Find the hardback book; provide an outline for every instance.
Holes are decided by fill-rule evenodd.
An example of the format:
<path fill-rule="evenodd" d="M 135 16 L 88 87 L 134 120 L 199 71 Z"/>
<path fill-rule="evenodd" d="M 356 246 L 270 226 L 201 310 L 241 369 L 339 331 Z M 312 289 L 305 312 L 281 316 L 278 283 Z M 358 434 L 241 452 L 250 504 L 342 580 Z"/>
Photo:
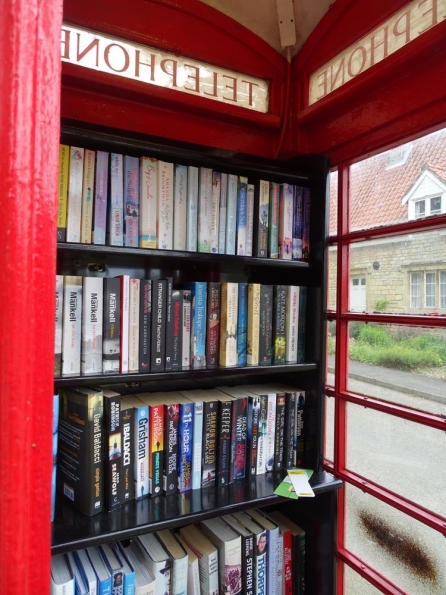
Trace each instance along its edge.
<path fill-rule="evenodd" d="M 112 581 L 111 574 L 106 565 L 97 547 L 95 545 L 90 547 L 86 548 L 86 552 L 97 577 L 97 583 L 98 595 L 112 595 Z"/>
<path fill-rule="evenodd" d="M 215 367 L 218 365 L 219 353 L 220 326 L 220 312 L 221 290 L 221 282 L 209 282 L 207 285 L 207 318 L 206 341 L 206 367 Z"/>
<path fill-rule="evenodd" d="M 242 282 L 238 284 L 238 297 L 237 320 L 237 366 L 247 366 L 247 337 L 248 315 L 248 283 Z"/>
<path fill-rule="evenodd" d="M 139 372 L 150 372 L 151 327 L 152 315 L 151 317 L 152 282 L 150 279 L 140 279 L 140 286 L 139 323 L 139 348 L 138 352 L 139 360 Z"/>
<path fill-rule="evenodd" d="M 228 180 L 228 174 L 224 173 L 221 173 L 221 185 L 220 198 L 219 221 L 219 227 L 218 254 L 226 254 L 226 231 L 227 209 Z"/>
<path fill-rule="evenodd" d="M 246 227 L 246 235 L 245 252 L 245 256 L 251 256 L 253 255 L 254 219 L 254 210 L 255 190 L 255 186 L 252 184 L 247 184 L 247 204 Z"/>
<path fill-rule="evenodd" d="M 66 242 L 67 215 L 68 193 L 70 159 L 70 147 L 66 145 L 60 144 L 59 149 L 59 165 L 58 188 L 58 209 L 57 232 L 57 242 Z"/>
<path fill-rule="evenodd" d="M 94 192 L 94 210 L 93 233 L 93 244 L 98 245 L 105 245 L 106 240 L 107 222 L 108 175 L 109 167 L 109 153 L 102 151 L 96 151 L 96 174 Z"/>
<path fill-rule="evenodd" d="M 84 150 L 85 149 L 71 146 L 70 151 L 69 182 L 68 192 L 67 213 L 66 242 L 79 243 L 81 235 L 81 221 L 82 199 L 83 178 Z"/>
<path fill-rule="evenodd" d="M 201 595 L 218 595 L 219 591 L 219 569 L 218 550 L 213 544 L 200 530 L 196 525 L 188 525 L 180 528 L 180 535 L 184 542 L 194 551 L 198 558 L 200 585 L 200 591 Z"/>
<path fill-rule="evenodd" d="M 173 595 L 187 595 L 188 567 L 188 555 L 185 549 L 172 530 L 167 529 L 155 532 L 158 538 L 169 555 L 171 560 L 171 589 L 170 593 Z"/>
<path fill-rule="evenodd" d="M 165 370 L 172 370 L 173 348 L 173 331 L 174 323 L 172 305 L 173 277 L 166 277 L 166 312 L 165 317 L 166 321 L 165 344 Z"/>
<path fill-rule="evenodd" d="M 285 364 L 286 344 L 286 293 L 287 289 L 285 285 L 274 285 L 273 288 L 273 350 L 273 364 L 276 365 Z"/>
<path fill-rule="evenodd" d="M 149 425 L 148 408 L 147 404 L 145 403 L 135 395 L 126 395 L 121 397 L 121 408 L 134 407 L 134 440 L 133 442 L 134 454 L 133 458 L 134 462 L 134 497 L 138 499 L 148 495 L 149 491 L 148 478 L 149 474 L 148 469 L 149 465 L 148 450 Z"/>
<path fill-rule="evenodd" d="M 122 475 L 120 483 L 121 490 L 121 494 L 120 498 L 122 503 L 133 500 L 135 496 L 135 477 L 134 473 L 135 451 L 135 410 L 133 406 L 126 401 L 121 399 L 120 404 L 120 421 L 122 440 Z"/>
<path fill-rule="evenodd" d="M 230 514 L 222 516 L 222 520 L 230 526 L 235 532 L 239 534 L 241 538 L 242 566 L 242 589 L 241 593 L 244 595 L 254 595 L 255 591 L 254 570 L 254 534 L 237 522 L 236 518 Z"/>
<path fill-rule="evenodd" d="M 172 302 L 171 310 L 172 312 L 172 336 L 167 340 L 170 340 L 172 344 L 170 367 L 173 370 L 180 370 L 182 367 L 182 359 L 183 355 L 182 351 L 183 343 L 183 299 L 182 290 L 177 289 L 173 289 L 171 298 Z M 168 365 L 166 356 L 166 370 Z"/>
<path fill-rule="evenodd" d="M 270 188 L 270 182 L 265 180 L 260 180 L 257 187 L 256 198 L 254 205 L 253 245 L 253 255 L 257 257 L 264 258 L 268 257 L 268 226 L 269 210 Z"/>
<path fill-rule="evenodd" d="M 105 445 L 104 454 L 104 475 L 105 487 L 106 509 L 110 511 L 120 507 L 122 503 L 121 499 L 122 487 L 122 433 L 120 411 L 120 407 L 121 395 L 115 391 L 102 387 L 103 399 L 103 412 Z"/>
<path fill-rule="evenodd" d="M 157 372 L 164 371 L 165 367 L 165 345 L 166 339 L 167 283 L 166 279 L 152 280 L 152 306 L 151 311 L 152 315 L 151 326 L 151 372 Z"/>
<path fill-rule="evenodd" d="M 267 593 L 277 593 L 281 591 L 278 585 L 279 577 L 280 552 L 279 539 L 279 528 L 277 524 L 265 514 L 261 511 L 256 509 L 249 509 L 247 513 L 257 524 L 264 528 L 266 535 L 267 559 Z"/>
<path fill-rule="evenodd" d="M 247 355 L 246 362 L 248 366 L 259 366 L 259 343 L 260 321 L 260 297 L 261 285 L 256 283 L 248 283 L 248 309 L 247 332 L 247 338 L 246 351 Z"/>
<path fill-rule="evenodd" d="M 303 187 L 294 185 L 293 210 L 292 254 L 293 260 L 297 260 L 302 258 L 302 235 L 303 213 L 303 194 L 304 190 Z"/>
<path fill-rule="evenodd" d="M 219 410 L 218 415 L 217 440 L 217 456 L 216 477 L 217 475 L 216 485 L 227 485 L 229 482 L 229 476 L 231 457 L 231 442 L 232 434 L 231 430 L 232 416 L 232 408 L 234 400 L 230 395 L 217 391 L 221 394 L 217 397 Z"/>
<path fill-rule="evenodd" d="M 123 220 L 124 208 L 124 193 L 123 170 L 123 155 L 115 153 L 110 153 L 110 174 L 109 193 L 108 210 L 107 245 L 112 246 L 123 246 L 124 240 L 123 234 L 124 232 Z"/>
<path fill-rule="evenodd" d="M 234 174 L 228 174 L 227 199 L 226 235 L 226 243 L 225 253 L 231 255 L 236 255 L 237 222 L 237 208 L 238 186 L 238 176 Z"/>
<path fill-rule="evenodd" d="M 57 463 L 58 443 L 59 408 L 59 395 L 57 392 L 53 397 L 52 436 L 52 452 L 53 466 L 52 470 L 51 493 L 51 522 L 53 522 L 55 514 L 56 494 Z"/>
<path fill-rule="evenodd" d="M 271 181 L 270 186 L 269 213 L 268 226 L 268 258 L 279 258 L 279 246 L 278 242 L 279 226 L 279 204 L 280 184 Z"/>
<path fill-rule="evenodd" d="M 81 353 L 82 299 L 82 277 L 78 276 L 64 276 L 63 301 L 63 321 L 62 326 L 63 330 L 62 339 L 62 376 L 79 376 L 81 371 Z"/>
<path fill-rule="evenodd" d="M 222 282 L 221 287 L 220 341 L 219 356 L 219 365 L 223 367 L 232 367 L 237 365 L 237 329 L 238 307 L 238 283 L 228 282 Z"/>
<path fill-rule="evenodd" d="M 237 595 L 242 593 L 242 557 L 241 536 L 219 517 L 200 521 L 200 527 L 205 536 L 217 547 L 218 551 L 219 583 L 219 591 L 220 595 Z"/>
<path fill-rule="evenodd" d="M 186 251 L 197 252 L 198 248 L 198 203 L 199 181 L 199 171 L 197 167 L 192 166 L 188 166 L 187 191 L 187 226 Z"/>
<path fill-rule="evenodd" d="M 259 365 L 272 365 L 272 360 L 273 345 L 272 343 L 273 305 L 273 285 L 263 285 L 262 283 L 260 290 L 260 303 L 259 326 Z"/>
<path fill-rule="evenodd" d="M 55 298 L 55 341 L 54 346 L 55 360 L 54 373 L 55 377 L 60 377 L 62 369 L 62 348 L 63 326 L 63 309 L 64 287 L 64 275 L 56 275 Z"/>
<path fill-rule="evenodd" d="M 121 340 L 120 321 L 121 299 L 121 283 L 119 278 L 104 278 L 103 285 L 103 342 L 102 346 L 103 370 L 103 374 L 118 374 L 120 367 L 120 354 Z"/>
<path fill-rule="evenodd" d="M 285 183 L 280 184 L 279 205 L 279 229 L 278 233 L 279 253 L 279 259 L 290 260 L 292 259 L 292 235 L 293 213 L 293 198 L 294 190 L 293 185 Z"/>
<path fill-rule="evenodd" d="M 200 595 L 200 581 L 198 561 L 198 557 L 197 555 L 182 538 L 178 533 L 177 538 L 180 542 L 187 553 L 188 557 L 188 565 L 187 588 L 187 595 Z"/>
<path fill-rule="evenodd" d="M 236 254 L 240 256 L 245 256 L 246 252 L 246 243 L 247 221 L 247 194 L 248 178 L 240 175 L 238 180 L 237 203 L 237 211 L 236 234 Z"/>
<path fill-rule="evenodd" d="M 190 366 L 190 349 L 191 339 L 190 335 L 191 325 L 191 290 L 186 289 L 181 292 L 182 297 L 183 311 L 183 322 L 182 345 L 182 368 L 187 370 Z"/>
<path fill-rule="evenodd" d="M 60 554 L 51 556 L 51 595 L 75 595 L 75 578 L 68 558 L 66 554 Z"/>
<path fill-rule="evenodd" d="M 128 373 L 129 369 L 129 334 L 130 318 L 129 320 L 130 312 L 130 275 L 124 274 L 119 276 L 121 287 L 120 323 L 120 373 Z"/>
<path fill-rule="evenodd" d="M 187 284 L 186 288 L 191 290 L 190 345 L 190 366 L 194 369 L 201 369 L 206 367 L 206 333 L 207 319 L 206 315 L 207 303 L 207 282 L 192 282 Z"/>
<path fill-rule="evenodd" d="M 172 593 L 171 586 L 171 580 L 172 566 L 170 557 L 157 537 L 155 533 L 149 533 L 140 535 L 135 539 L 135 543 L 138 545 L 143 554 L 148 554 L 145 556 L 145 561 L 155 578 L 155 595 L 163 595 Z"/>
<path fill-rule="evenodd" d="M 124 593 L 124 571 L 121 559 L 117 549 L 113 548 L 110 543 L 105 543 L 98 546 L 98 550 L 111 577 L 111 583 L 112 587 L 111 592 L 112 595 L 120 595 Z"/>
<path fill-rule="evenodd" d="M 307 286 L 301 286 L 299 296 L 298 325 L 298 330 L 297 349 L 298 353 L 297 360 L 299 364 L 305 362 L 306 325 L 307 296 Z"/>
<path fill-rule="evenodd" d="M 285 329 L 286 333 L 285 340 L 285 359 L 286 363 L 297 363 L 298 347 L 297 343 L 298 341 L 299 304 L 299 286 L 286 286 L 286 318 Z"/>
<path fill-rule="evenodd" d="M 268 593 L 267 588 L 267 559 L 266 536 L 266 532 L 264 528 L 257 523 L 249 516 L 244 512 L 237 512 L 232 514 L 233 518 L 247 531 L 253 534 L 254 540 L 254 592 L 258 595 L 265 595 Z"/>
<path fill-rule="evenodd" d="M 174 176 L 173 163 L 170 163 L 158 160 L 157 173 L 157 194 L 158 198 L 157 205 L 157 227 L 158 249 L 172 250 L 173 246 L 173 210 L 174 204 L 173 200 L 174 188 Z"/>
<path fill-rule="evenodd" d="M 87 593 L 90 595 L 98 595 L 98 589 L 96 573 L 85 549 L 81 549 L 74 552 L 73 553 L 74 558 L 78 567 L 85 578 L 88 589 Z"/>
<path fill-rule="evenodd" d="M 135 591 L 135 570 L 125 553 L 125 550 L 120 542 L 115 542 L 110 545 L 115 550 L 116 550 L 120 560 L 121 560 L 124 579 L 123 591 L 124 595 L 134 595 Z M 117 589 L 120 589 L 119 585 Z"/>
<path fill-rule="evenodd" d="M 284 392 L 278 392 L 276 396 L 276 407 L 275 430 L 274 455 L 274 471 L 283 470 L 285 437 L 285 426 L 286 404 L 286 396 Z"/>
<path fill-rule="evenodd" d="M 219 250 L 219 229 L 220 207 L 221 181 L 221 173 L 213 171 L 212 174 L 212 187 L 211 210 L 211 237 L 210 235 L 211 253 L 217 254 Z"/>
<path fill-rule="evenodd" d="M 143 156 L 139 160 L 139 184 L 140 206 L 140 222 L 139 245 L 142 248 L 151 248 L 153 249 L 158 247 L 157 228 L 157 173 L 158 161 L 154 158 Z"/>
<path fill-rule="evenodd" d="M 102 374 L 103 344 L 103 279 L 99 277 L 83 277 L 82 299 L 82 329 L 81 352 L 81 375 L 93 375 Z"/>
<path fill-rule="evenodd" d="M 93 210 L 94 185 L 95 171 L 95 151 L 84 149 L 84 165 L 83 176 L 82 195 L 81 218 L 81 231 L 80 242 L 86 244 L 92 244 Z"/>
<path fill-rule="evenodd" d="M 212 211 L 213 179 L 212 181 L 212 169 L 200 166 L 199 173 L 198 215 L 198 252 L 207 253 L 211 253 L 211 233 Z"/>
<path fill-rule="evenodd" d="M 105 502 L 104 496 L 103 455 L 104 451 L 103 432 L 103 396 L 102 391 L 86 387 L 60 388 L 59 426 L 57 490 L 84 514 L 92 516 L 103 511 Z"/>
<path fill-rule="evenodd" d="M 303 212 L 302 235 L 302 259 L 307 261 L 310 257 L 310 238 L 311 210 L 311 190 L 308 188 L 304 188 L 303 197 Z"/>
<path fill-rule="evenodd" d="M 124 172 L 123 176 L 124 180 L 124 246 L 129 247 L 139 247 L 139 210 L 140 206 L 139 187 L 139 158 L 126 155 L 124 157 Z"/>
<path fill-rule="evenodd" d="M 139 548 L 132 542 L 124 549 L 125 554 L 135 571 L 134 595 L 155 595 L 155 586 L 156 588 L 155 578 L 149 569 Z"/>
<path fill-rule="evenodd" d="M 185 251 L 187 243 L 187 166 L 175 164 L 174 169 L 174 205 L 173 210 L 174 218 L 173 241 L 173 250 Z"/>
<path fill-rule="evenodd" d="M 164 407 L 160 393 L 141 393 L 137 395 L 148 406 L 149 420 L 149 435 L 148 446 L 149 468 L 149 494 L 156 495 L 162 493 L 163 487 L 164 451 Z"/>
<path fill-rule="evenodd" d="M 194 405 L 188 398 L 187 400 L 179 399 L 179 414 L 178 437 L 178 491 L 182 493 L 191 490 L 193 485 L 193 469 L 195 452 L 194 435 L 194 425 L 195 421 L 194 410 Z"/>

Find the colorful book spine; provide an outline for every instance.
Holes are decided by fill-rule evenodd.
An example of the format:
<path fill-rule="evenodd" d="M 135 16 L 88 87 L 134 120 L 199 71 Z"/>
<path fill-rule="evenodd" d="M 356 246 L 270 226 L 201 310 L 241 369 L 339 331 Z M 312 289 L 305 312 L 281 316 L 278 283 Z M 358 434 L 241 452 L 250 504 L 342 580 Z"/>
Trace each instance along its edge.
<path fill-rule="evenodd" d="M 122 469 L 121 494 L 121 502 L 124 503 L 134 499 L 135 495 L 134 474 L 134 458 L 135 422 L 134 418 L 135 414 L 135 409 L 130 405 L 127 406 L 121 399 L 120 417 L 120 421 L 122 437 Z"/>
<path fill-rule="evenodd" d="M 246 252 L 247 215 L 247 194 L 248 178 L 240 176 L 238 181 L 237 204 L 237 222 L 236 227 L 237 231 L 236 250 L 236 254 L 240 256 L 245 256 Z"/>
<path fill-rule="evenodd" d="M 238 283 L 224 282 L 221 285 L 221 308 L 220 337 L 219 360 L 219 365 L 225 367 L 237 366 L 237 329 L 238 307 Z"/>
<path fill-rule="evenodd" d="M 305 358 L 306 328 L 306 320 L 307 298 L 307 286 L 301 286 L 300 288 L 298 318 L 298 339 L 297 344 L 298 356 L 297 360 L 299 364 L 305 362 Z"/>
<path fill-rule="evenodd" d="M 107 218 L 108 177 L 109 163 L 109 152 L 97 151 L 96 156 L 96 174 L 94 196 L 94 212 L 93 235 L 93 244 L 98 245 L 105 245 L 106 240 Z"/>
<path fill-rule="evenodd" d="M 232 255 L 236 254 L 237 221 L 238 175 L 233 174 L 228 174 L 227 203 L 226 234 L 226 254 Z"/>
<path fill-rule="evenodd" d="M 183 315 L 183 323 L 182 346 L 182 367 L 186 369 L 190 367 L 191 340 L 190 336 L 191 324 L 191 290 L 186 289 L 182 291 Z"/>
<path fill-rule="evenodd" d="M 284 458 L 283 465 L 285 469 L 291 469 L 294 465 L 294 442 L 295 430 L 296 408 L 296 391 L 285 391 L 285 423 L 284 446 Z"/>
<path fill-rule="evenodd" d="M 150 372 L 150 366 L 151 326 L 151 280 L 145 279 L 140 280 L 140 315 L 139 326 L 140 330 L 139 335 L 139 372 Z"/>
<path fill-rule="evenodd" d="M 254 210 L 255 192 L 255 188 L 253 184 L 247 184 L 247 204 L 246 227 L 246 241 L 245 256 L 252 256 L 253 254 L 254 220 Z"/>
<path fill-rule="evenodd" d="M 129 372 L 139 372 L 139 351 L 140 329 L 140 289 L 141 279 L 130 278 L 129 297 L 129 349 L 128 368 Z"/>
<path fill-rule="evenodd" d="M 273 364 L 276 365 L 285 364 L 286 342 L 286 291 L 287 289 L 285 285 L 275 285 L 273 289 Z"/>
<path fill-rule="evenodd" d="M 193 403 L 180 403 L 179 431 L 179 456 L 178 479 L 178 492 L 184 492 L 192 489 L 192 472 L 193 456 L 194 416 L 194 410 Z"/>
<path fill-rule="evenodd" d="M 212 169 L 203 167 L 200 167 L 199 184 L 198 211 L 198 252 L 207 253 L 211 253 L 211 232 L 212 210 L 212 196 L 213 192 L 212 177 Z"/>
<path fill-rule="evenodd" d="M 311 217 L 311 190 L 308 188 L 304 188 L 303 199 L 303 211 L 302 234 L 302 259 L 307 261 L 310 257 L 310 239 Z"/>
<path fill-rule="evenodd" d="M 130 279 L 130 275 L 120 275 L 119 277 L 121 284 L 121 297 L 120 320 L 120 336 L 121 340 L 120 351 L 120 373 L 128 373 L 129 369 L 129 319 Z"/>
<path fill-rule="evenodd" d="M 104 467 L 105 473 L 105 483 L 106 509 L 109 511 L 116 509 L 122 504 L 120 498 L 122 491 L 121 485 L 122 477 L 122 435 L 120 423 L 120 404 L 121 396 L 117 393 L 103 389 L 103 410 L 105 441 L 105 463 Z"/>
<path fill-rule="evenodd" d="M 257 475 L 257 464 L 258 442 L 259 421 L 260 409 L 260 399 L 258 395 L 248 395 L 247 408 L 247 463 L 246 467 L 247 471 L 247 475 L 251 477 Z"/>
<path fill-rule="evenodd" d="M 64 287 L 64 279 L 63 275 L 56 275 L 55 298 L 55 346 L 54 350 L 55 356 L 55 360 L 54 373 L 55 377 L 60 377 L 62 368 L 62 350 L 63 324 L 63 309 Z"/>
<path fill-rule="evenodd" d="M 265 470 L 267 472 L 273 471 L 274 467 L 275 449 L 276 423 L 276 404 L 277 396 L 275 392 L 268 391 L 267 396 L 267 434 L 266 447 Z"/>
<path fill-rule="evenodd" d="M 216 479 L 217 445 L 217 428 L 218 406 L 218 400 L 203 401 L 203 403 L 203 433 L 202 456 L 202 482 L 201 487 L 215 486 Z"/>
<path fill-rule="evenodd" d="M 299 286 L 286 286 L 286 323 L 285 327 L 286 331 L 285 350 L 285 359 L 287 363 L 297 363 L 297 359 L 298 351 L 297 347 L 298 337 L 298 325 L 299 303 Z"/>
<path fill-rule="evenodd" d="M 83 375 L 93 375 L 102 373 L 103 313 L 103 278 L 85 277 L 83 279 L 82 322 L 81 373 Z"/>
<path fill-rule="evenodd" d="M 285 429 L 286 399 L 285 392 L 277 393 L 276 408 L 275 446 L 274 447 L 274 471 L 282 470 L 283 466 L 284 454 Z"/>
<path fill-rule="evenodd" d="M 64 276 L 64 283 L 63 306 L 63 325 L 62 348 L 62 376 L 79 376 L 81 372 L 81 330 L 82 308 L 82 277 L 78 276 Z"/>
<path fill-rule="evenodd" d="M 248 311 L 247 334 L 247 355 L 246 364 L 249 366 L 255 366 L 259 365 L 259 341 L 260 319 L 260 294 L 261 288 L 260 284 L 250 283 L 248 286 Z"/>
<path fill-rule="evenodd" d="M 219 225 L 220 211 L 221 189 L 221 173 L 213 171 L 212 174 L 212 187 L 211 210 L 211 234 L 210 238 L 211 248 L 211 253 L 217 254 L 219 250 Z"/>
<path fill-rule="evenodd" d="M 226 254 L 226 231 L 227 209 L 228 180 L 228 174 L 224 173 L 221 173 L 221 188 L 220 199 L 219 222 L 219 230 L 218 253 L 221 254 Z"/>
<path fill-rule="evenodd" d="M 87 149 L 84 152 L 84 162 L 83 179 L 82 196 L 81 219 L 81 233 L 80 242 L 86 244 L 92 244 L 93 204 L 95 169 L 95 152 Z"/>
<path fill-rule="evenodd" d="M 216 367 L 218 364 L 220 331 L 220 311 L 221 289 L 221 284 L 218 282 L 209 282 L 207 296 L 208 303 L 207 308 L 206 350 L 206 363 L 207 367 Z"/>
<path fill-rule="evenodd" d="M 270 182 L 265 180 L 260 180 L 258 185 L 257 198 L 255 202 L 254 219 L 254 244 L 253 253 L 255 257 L 266 258 L 268 254 L 268 227 L 269 209 L 270 187 Z"/>
<path fill-rule="evenodd" d="M 84 154 L 84 148 L 70 147 L 69 187 L 68 193 L 67 214 L 67 225 L 66 238 L 67 242 L 79 243 L 81 235 L 81 221 L 82 199 L 83 176 Z"/>
<path fill-rule="evenodd" d="M 259 365 L 272 365 L 272 329 L 273 307 L 273 285 L 261 285 L 260 294 L 259 336 Z"/>
<path fill-rule="evenodd" d="M 191 362 L 191 368 L 196 369 L 201 369 L 206 367 L 206 332 L 207 320 L 206 316 L 207 296 L 207 282 L 193 282 L 188 285 L 191 292 L 191 328 L 190 332 Z"/>
<path fill-rule="evenodd" d="M 124 229 L 124 246 L 129 247 L 139 247 L 139 209 L 140 205 L 139 192 L 139 158 L 126 155 L 124 155 L 124 171 L 123 175 L 124 179 L 124 212 L 123 217 Z"/>
<path fill-rule="evenodd" d="M 172 290 L 172 315 L 173 319 L 172 342 L 172 352 L 171 369 L 177 370 L 182 368 L 182 352 L 183 330 L 183 311 L 182 290 Z"/>
<path fill-rule="evenodd" d="M 186 251 L 197 252 L 198 248 L 198 203 L 199 181 L 199 171 L 197 167 L 189 166 L 188 169 L 187 192 L 187 238 Z"/>
<path fill-rule="evenodd" d="M 292 244 L 292 257 L 294 261 L 302 258 L 302 235 L 303 213 L 303 195 L 304 189 L 299 186 L 294 186 L 293 209 L 293 221 Z"/>
<path fill-rule="evenodd" d="M 256 471 L 257 476 L 266 472 L 266 461 L 267 439 L 267 426 L 268 404 L 268 399 L 266 395 L 261 395 L 259 398 L 259 413 L 258 436 L 257 466 Z"/>
<path fill-rule="evenodd" d="M 140 202 L 140 223 L 139 246 L 143 248 L 150 248 L 154 249 L 158 247 L 157 228 L 157 177 L 158 161 L 153 158 L 142 156 L 139 160 L 139 180 Z"/>
<path fill-rule="evenodd" d="M 110 195 L 108 215 L 107 244 L 111 246 L 123 246 L 123 217 L 124 209 L 123 205 L 124 201 L 123 174 L 123 155 L 114 153 L 110 154 Z"/>
<path fill-rule="evenodd" d="M 166 330 L 166 315 L 167 293 L 167 281 L 164 279 L 152 280 L 152 310 L 151 333 L 151 372 L 157 372 L 164 371 L 165 367 L 165 352 Z"/>
<path fill-rule="evenodd" d="M 158 196 L 157 209 L 157 226 L 158 248 L 166 250 L 172 250 L 173 246 L 173 212 L 174 204 L 173 200 L 174 182 L 174 174 L 173 163 L 158 161 L 157 196 Z"/>
<path fill-rule="evenodd" d="M 174 206 L 173 210 L 174 218 L 173 241 L 173 250 L 185 251 L 187 244 L 187 167 L 182 165 L 175 164 L 174 169 Z"/>
<path fill-rule="evenodd" d="M 134 395 L 127 395 L 121 399 L 121 407 L 130 406 L 134 407 L 134 434 L 135 438 L 133 443 L 134 451 L 134 475 L 135 499 L 146 497 L 149 493 L 149 485 L 148 481 L 149 477 L 148 468 L 149 464 L 148 451 L 149 427 L 149 416 L 148 405 Z"/>
<path fill-rule="evenodd" d="M 229 477 L 231 457 L 231 425 L 233 401 L 228 394 L 227 399 L 223 395 L 219 400 L 218 430 L 217 463 L 216 469 L 217 479 L 216 484 L 221 486 L 229 484 Z"/>
<path fill-rule="evenodd" d="M 284 183 L 280 185 L 279 204 L 279 231 L 278 235 L 279 251 L 279 259 L 290 260 L 292 259 L 292 236 L 293 214 L 293 200 L 294 190 L 293 185 Z"/>
<path fill-rule="evenodd" d="M 232 457 L 233 465 L 231 465 L 230 474 L 230 481 L 244 478 L 246 473 L 246 461 L 247 453 L 246 449 L 247 439 L 247 396 L 242 397 L 237 397 L 233 404 L 233 413 L 232 422 L 233 426 L 232 435 Z"/>
<path fill-rule="evenodd" d="M 121 343 L 120 336 L 120 320 L 121 298 L 121 284 L 119 278 L 104 278 L 103 297 L 104 301 L 103 310 L 103 343 L 102 347 L 103 369 L 103 374 L 118 374 L 120 367 L 120 347 Z"/>
<path fill-rule="evenodd" d="M 57 242 L 66 242 L 67 220 L 68 188 L 69 182 L 70 152 L 70 147 L 62 144 L 59 147 L 59 165 L 58 188 L 58 209 L 57 232 Z"/>
<path fill-rule="evenodd" d="M 163 475 L 164 435 L 164 405 L 160 404 L 149 405 L 149 490 L 149 494 L 156 495 L 162 493 L 163 487 Z"/>
<path fill-rule="evenodd" d="M 164 405 L 164 445 L 165 449 L 163 461 L 163 490 L 165 494 L 176 493 L 178 486 L 178 466 L 179 444 L 179 420 L 180 404 L 172 402 Z"/>
<path fill-rule="evenodd" d="M 238 284 L 238 300 L 237 333 L 237 366 L 247 366 L 247 337 L 248 315 L 248 284 L 244 282 Z"/>
<path fill-rule="evenodd" d="M 269 225 L 268 232 L 269 230 L 268 241 L 268 258 L 279 258 L 279 246 L 278 242 L 279 226 L 279 203 L 280 185 L 271 181 L 270 186 L 269 215 L 268 221 Z"/>
<path fill-rule="evenodd" d="M 202 456 L 203 434 L 203 402 L 199 400 L 193 400 L 193 445 L 192 468 L 192 484 L 191 486 L 193 490 L 200 489 L 202 480 Z"/>

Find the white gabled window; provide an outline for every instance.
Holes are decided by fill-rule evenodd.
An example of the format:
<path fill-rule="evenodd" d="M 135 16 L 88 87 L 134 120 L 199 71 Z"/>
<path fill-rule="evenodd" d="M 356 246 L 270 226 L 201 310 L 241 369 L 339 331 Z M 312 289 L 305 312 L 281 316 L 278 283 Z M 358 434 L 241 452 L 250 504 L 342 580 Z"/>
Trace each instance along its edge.
<path fill-rule="evenodd" d="M 421 308 L 421 272 L 410 273 L 410 304 L 411 308 Z"/>
<path fill-rule="evenodd" d="M 418 178 L 412 185 L 408 193 L 403 197 L 402 202 L 403 205 L 407 204 L 407 212 L 408 220 L 412 220 L 446 213 L 446 181 L 444 180 L 435 173 L 426 167 Z"/>

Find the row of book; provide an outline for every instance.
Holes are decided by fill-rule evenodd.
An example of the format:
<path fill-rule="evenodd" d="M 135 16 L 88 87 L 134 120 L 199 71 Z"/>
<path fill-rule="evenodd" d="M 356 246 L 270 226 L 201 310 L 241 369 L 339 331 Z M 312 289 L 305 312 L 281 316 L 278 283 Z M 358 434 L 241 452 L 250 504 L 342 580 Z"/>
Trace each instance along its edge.
<path fill-rule="evenodd" d="M 261 180 L 254 184 L 250 184 L 247 177 L 215 171 L 211 168 L 180 165 L 144 156 L 137 157 L 64 145 L 60 145 L 59 182 L 58 241 L 65 242 L 212 253 L 300 260 L 309 258 L 310 230 L 310 189 L 292 184 Z"/>
<path fill-rule="evenodd" d="M 304 361 L 306 292 L 306 287 L 249 283 L 217 282 L 186 282 L 180 290 L 172 286 L 172 278 L 154 280 L 130 278 L 129 274 L 111 278 L 56 275 L 55 377 L 68 377 L 86 375 L 138 373 L 200 368 L 292 364 Z"/>
<path fill-rule="evenodd" d="M 166 529 L 136 537 L 129 542 L 113 542 L 51 557 L 51 595 L 169 595 L 305 595 L 305 561 L 306 535 L 304 530 L 279 511 L 275 510 L 266 513 L 256 509 L 250 509 L 245 512 L 237 512 L 184 526 L 175 531 Z"/>
<path fill-rule="evenodd" d="M 214 486 L 225 486 L 237 480 L 303 465 L 307 449 L 311 447 L 311 429 L 307 432 L 305 419 L 311 414 L 306 392 L 284 385 L 254 385 L 220 388 L 132 394 L 122 394 L 105 387 L 73 387 L 60 389 L 57 467 L 57 492 L 85 514 L 91 516 L 106 510 L 114 510 L 129 501 L 149 495 L 169 494 Z"/>

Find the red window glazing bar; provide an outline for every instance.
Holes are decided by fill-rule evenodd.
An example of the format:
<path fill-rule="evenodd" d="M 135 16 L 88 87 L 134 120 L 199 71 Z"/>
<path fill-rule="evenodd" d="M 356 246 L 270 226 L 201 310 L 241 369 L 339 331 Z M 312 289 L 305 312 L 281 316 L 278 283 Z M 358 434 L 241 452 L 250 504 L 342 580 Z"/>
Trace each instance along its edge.
<path fill-rule="evenodd" d="M 366 580 L 372 584 L 378 589 L 387 595 L 407 595 L 407 592 L 400 588 L 389 580 L 358 557 L 343 548 L 338 550 L 338 557 L 342 567 L 346 564 L 359 574 Z"/>

